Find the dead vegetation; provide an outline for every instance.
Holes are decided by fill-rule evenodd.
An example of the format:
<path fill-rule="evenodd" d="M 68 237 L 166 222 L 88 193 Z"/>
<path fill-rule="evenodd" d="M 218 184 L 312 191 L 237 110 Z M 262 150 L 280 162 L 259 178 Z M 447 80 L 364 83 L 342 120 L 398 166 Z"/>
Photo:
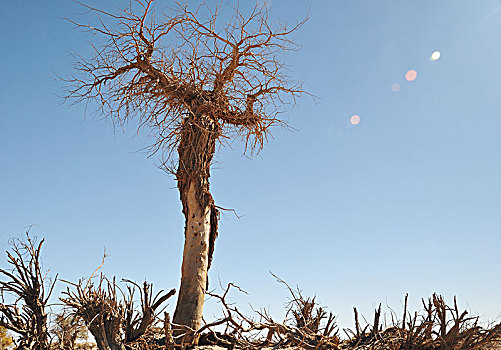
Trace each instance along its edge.
<path fill-rule="evenodd" d="M 0 325 L 18 336 L 15 342 L 19 349 L 40 350 L 48 349 L 49 344 L 49 333 L 47 327 L 47 316 L 46 309 L 55 281 L 50 281 L 43 272 L 40 258 L 40 254 L 44 239 L 38 243 L 27 234 L 23 240 L 14 240 L 10 241 L 11 251 L 6 251 L 9 268 L 0 270 Z"/>
<path fill-rule="evenodd" d="M 188 338 L 181 334 L 174 334 L 173 329 L 182 326 L 171 322 L 169 314 L 162 308 L 175 291 L 153 293 L 152 285 L 145 282 L 142 286 L 129 280 L 122 280 L 121 284 L 101 274 L 69 285 L 60 299 L 65 307 L 62 313 L 52 315 L 48 310 L 48 300 L 55 283 L 42 273 L 40 256 L 43 240 L 38 244 L 27 234 L 24 240 L 11 241 L 12 252 L 7 252 L 7 259 L 10 269 L 0 269 L 0 291 L 3 299 L 0 305 L 0 325 L 15 334 L 14 343 L 16 349 L 53 349 L 68 350 L 89 348 L 75 340 L 85 338 L 87 329 L 92 334 L 98 350 L 163 350 L 190 349 L 200 345 L 211 345 L 229 349 L 300 349 L 377 350 L 381 349 L 398 350 L 460 350 L 493 349 L 501 347 L 501 324 L 486 328 L 481 327 L 478 318 L 469 316 L 467 311 L 461 311 L 455 297 L 451 305 L 447 304 L 442 296 L 434 294 L 427 300 L 422 299 L 423 311 L 410 313 L 407 308 L 407 295 L 401 320 L 392 312 L 390 325 L 386 326 L 380 305 L 375 311 L 372 323 L 362 326 L 359 321 L 358 309 L 354 308 L 355 329 L 343 329 L 346 336 L 342 341 L 334 314 L 327 311 L 316 302 L 316 298 L 306 298 L 298 288 L 294 289 L 281 279 L 276 279 L 290 291 L 290 299 L 286 305 L 286 316 L 284 321 L 278 322 L 265 310 L 255 311 L 255 316 L 249 317 L 228 301 L 231 291 L 243 291 L 231 282 L 220 293 L 208 292 L 209 297 L 214 298 L 221 304 L 222 316 L 211 322 L 206 322 L 197 330 L 183 328 L 192 335 Z"/>
<path fill-rule="evenodd" d="M 356 309 L 354 309 L 356 333 L 351 332 L 351 337 L 343 345 L 342 349 L 378 349 L 413 350 L 431 350 L 440 349 L 463 350 L 486 349 L 495 344 L 501 345 L 501 324 L 486 330 L 480 326 L 478 317 L 468 317 L 467 310 L 461 311 L 458 307 L 456 297 L 454 298 L 452 306 L 447 305 L 443 297 L 434 293 L 428 300 L 422 299 L 423 313 L 416 312 L 412 315 L 407 309 L 407 294 L 405 300 L 403 318 L 401 323 L 392 317 L 393 325 L 383 330 L 378 323 L 381 315 L 381 306 L 375 311 L 374 322 L 372 326 L 366 326 L 361 332 Z M 368 327 L 371 331 L 366 331 Z"/>
<path fill-rule="evenodd" d="M 64 80 L 67 88 L 65 98 L 73 103 L 90 103 L 97 108 L 97 113 L 119 126 L 135 123 L 139 130 L 146 131 L 154 140 L 147 150 L 151 154 L 161 154 L 162 168 L 175 176 L 185 218 L 185 237 L 181 281 L 173 320 L 184 329 L 195 330 L 200 327 L 207 283 L 207 272 L 212 263 L 215 241 L 218 234 L 219 209 L 210 191 L 210 171 L 214 156 L 219 146 L 238 140 L 243 142 L 246 154 L 259 153 L 274 127 L 287 127 L 282 114 L 286 105 L 294 105 L 297 98 L 304 94 L 302 84 L 290 78 L 285 59 L 287 53 L 299 49 L 294 36 L 307 20 L 302 20 L 291 26 L 281 23 L 272 24 L 267 3 L 257 4 L 244 14 L 237 5 L 228 17 L 221 15 L 221 5 L 212 7 L 204 3 L 197 7 L 179 1 L 169 6 L 153 0 L 133 0 L 125 3 L 124 8 L 113 13 L 80 3 L 86 10 L 92 24 L 69 20 L 76 28 L 96 36 L 91 39 L 93 55 L 87 58 L 75 53 L 75 73 Z"/>
<path fill-rule="evenodd" d="M 115 350 L 124 349 L 126 343 L 132 343 L 138 341 L 157 322 L 156 313 L 163 303 L 175 293 L 174 289 L 167 293 L 158 292 L 153 298 L 152 285 L 145 282 L 142 287 L 131 281 L 125 279 L 126 288 L 125 292 L 120 289 L 115 280 L 109 280 L 101 274 L 97 283 L 90 279 L 86 281 L 80 281 L 76 284 L 68 282 L 73 288 L 68 287 L 60 300 L 72 310 L 73 314 L 83 320 L 94 338 L 99 349 L 108 349 Z M 136 309 L 134 301 L 134 294 L 138 289 L 140 294 L 141 310 Z"/>
<path fill-rule="evenodd" d="M 205 343 L 218 345 L 233 349 L 260 349 L 264 348 L 277 349 L 288 348 L 297 349 L 384 350 L 468 350 L 501 348 L 501 324 L 485 329 L 479 323 L 478 317 L 471 317 L 466 310 L 460 311 L 455 297 L 452 306 L 447 304 L 442 296 L 434 294 L 427 300 L 422 300 L 423 312 L 411 314 L 407 309 L 407 294 L 401 322 L 392 314 L 391 326 L 383 327 L 381 305 L 375 310 L 373 322 L 362 327 L 359 321 L 358 310 L 354 308 L 355 330 L 344 329 L 347 339 L 341 342 L 334 316 L 316 303 L 315 298 L 305 298 L 299 290 L 293 290 L 283 280 L 278 280 L 285 284 L 291 293 L 291 300 L 288 304 L 287 315 L 293 316 L 278 324 L 266 312 L 258 311 L 258 322 L 241 314 L 236 307 L 230 307 L 225 300 L 229 290 L 233 285 L 229 284 L 222 296 L 218 296 L 225 311 L 224 317 L 206 328 L 224 323 L 226 327 L 224 332 L 220 333 L 209 331 L 208 335 L 200 337 Z"/>
<path fill-rule="evenodd" d="M 53 324 L 51 328 L 51 333 L 54 335 L 53 342 L 58 350 L 69 350 L 76 349 L 79 343 L 84 343 L 88 341 L 88 333 L 83 320 L 75 315 L 67 311 L 69 310 L 64 310 L 60 313 L 54 315 Z"/>

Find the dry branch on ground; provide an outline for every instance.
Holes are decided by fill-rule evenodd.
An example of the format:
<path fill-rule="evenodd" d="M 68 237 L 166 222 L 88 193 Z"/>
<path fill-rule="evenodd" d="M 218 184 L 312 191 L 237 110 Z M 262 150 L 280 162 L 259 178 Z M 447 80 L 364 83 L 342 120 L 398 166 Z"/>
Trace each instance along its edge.
<path fill-rule="evenodd" d="M 279 323 L 265 310 L 256 311 L 253 317 L 245 315 L 234 305 L 228 301 L 230 292 L 241 289 L 232 283 L 228 284 L 221 294 L 212 292 L 206 293 L 222 305 L 222 317 L 195 329 L 188 330 L 192 335 L 189 340 L 182 334 L 176 335 L 173 329 L 187 327 L 171 322 L 169 313 L 163 312 L 162 306 L 176 291 L 153 293 L 151 284 L 145 282 L 142 286 L 124 279 L 125 289 L 102 275 L 70 284 L 61 299 L 67 308 L 50 329 L 47 322 L 48 315 L 45 311 L 53 286 L 42 273 L 40 255 L 43 240 L 38 244 L 27 235 L 25 240 L 14 241 L 11 246 L 13 252 L 6 252 L 11 269 L 0 269 L 0 288 L 2 299 L 0 306 L 0 325 L 16 334 L 14 342 L 17 349 L 28 350 L 65 350 L 82 349 L 86 346 L 75 342 L 85 323 L 96 342 L 98 350 L 170 350 L 193 349 L 202 346 L 224 349 L 263 349 L 404 350 L 497 350 L 501 349 L 501 324 L 487 328 L 481 326 L 478 319 L 459 309 L 456 299 L 449 306 L 441 295 L 434 294 L 428 299 L 422 301 L 423 309 L 421 313 L 408 311 L 406 295 L 402 319 L 397 319 L 392 311 L 392 325 L 383 327 L 381 304 L 375 311 L 372 324 L 360 325 L 358 310 L 354 307 L 355 325 L 353 330 L 346 329 L 347 339 L 341 341 L 335 318 L 316 302 L 316 298 L 304 297 L 300 289 L 293 289 L 281 279 L 276 278 L 289 289 L 290 294 L 285 320 Z M 15 297 L 13 303 L 5 303 L 8 294 Z M 138 290 L 139 301 L 133 297 Z M 56 335 L 51 340 L 49 334 Z"/>
<path fill-rule="evenodd" d="M 287 314 L 293 316 L 278 324 L 265 311 L 258 311 L 258 321 L 241 314 L 235 306 L 230 306 L 226 301 L 228 291 L 235 285 L 229 284 L 222 295 L 211 294 L 220 300 L 224 310 L 222 319 L 205 326 L 205 333 L 200 336 L 201 343 L 215 345 L 233 349 L 314 349 L 371 350 L 485 350 L 501 349 L 501 324 L 486 329 L 480 326 L 478 317 L 469 317 L 467 311 L 460 311 L 455 297 L 452 306 L 448 305 L 440 295 L 434 294 L 428 299 L 423 301 L 423 312 L 411 314 L 407 309 L 407 295 L 402 320 L 394 319 L 391 326 L 383 328 L 381 304 L 375 311 L 373 323 L 362 327 L 359 322 L 358 310 L 354 308 L 355 330 L 345 330 L 349 338 L 341 342 L 332 312 L 328 317 L 324 309 L 315 302 L 315 298 L 305 298 L 299 290 L 295 290 L 279 279 L 290 291 L 291 299 L 287 307 Z M 211 327 L 224 325 L 224 331 L 212 331 Z"/>

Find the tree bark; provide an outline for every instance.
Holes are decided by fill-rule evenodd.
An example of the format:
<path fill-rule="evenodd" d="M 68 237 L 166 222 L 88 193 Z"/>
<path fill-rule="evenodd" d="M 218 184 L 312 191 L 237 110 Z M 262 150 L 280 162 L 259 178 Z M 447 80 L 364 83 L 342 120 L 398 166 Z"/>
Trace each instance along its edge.
<path fill-rule="evenodd" d="M 94 320 L 92 324 L 88 326 L 90 331 L 96 342 L 97 348 L 100 350 L 124 350 L 125 348 L 123 342 L 119 338 L 117 332 L 118 329 L 117 324 L 117 320 L 113 320 L 107 319 L 105 315 L 101 315 L 98 319 Z M 113 323 L 115 324 L 110 324 L 110 322 Z"/>
<path fill-rule="evenodd" d="M 209 247 L 210 225 L 210 206 L 201 206 L 196 197 L 195 186 L 191 182 L 188 192 L 188 207 L 185 230 L 185 239 L 183 255 L 181 285 L 180 287 L 176 310 L 174 316 L 174 323 L 185 325 L 196 331 L 200 327 L 207 281 Z"/>
<path fill-rule="evenodd" d="M 207 282 L 207 274 L 211 263 L 215 239 L 217 235 L 218 215 L 209 187 L 210 166 L 215 150 L 216 141 L 220 134 L 220 128 L 217 122 L 206 116 L 187 117 L 183 122 L 180 142 L 178 147 L 179 163 L 176 175 L 185 219 L 185 239 L 181 272 L 181 281 L 173 323 L 187 327 L 189 329 L 173 326 L 174 335 L 178 335 L 190 330 L 195 331 L 200 328 Z"/>

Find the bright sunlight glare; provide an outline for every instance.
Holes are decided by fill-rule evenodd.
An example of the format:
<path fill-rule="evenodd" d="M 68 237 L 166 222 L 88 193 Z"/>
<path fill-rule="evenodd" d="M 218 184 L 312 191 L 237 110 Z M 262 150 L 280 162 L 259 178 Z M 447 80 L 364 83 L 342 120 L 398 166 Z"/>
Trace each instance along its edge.
<path fill-rule="evenodd" d="M 434 51 L 431 55 L 430 60 L 433 61 L 438 61 L 440 59 L 441 55 L 440 51 Z"/>

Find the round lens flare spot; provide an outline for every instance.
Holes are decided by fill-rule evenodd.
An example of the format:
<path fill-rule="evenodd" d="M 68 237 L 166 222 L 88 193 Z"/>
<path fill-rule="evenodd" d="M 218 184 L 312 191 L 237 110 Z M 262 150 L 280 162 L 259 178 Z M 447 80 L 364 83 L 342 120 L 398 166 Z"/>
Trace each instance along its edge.
<path fill-rule="evenodd" d="M 430 60 L 433 61 L 438 61 L 440 59 L 441 55 L 442 54 L 438 51 L 434 51 L 431 55 Z"/>
<path fill-rule="evenodd" d="M 416 80 L 417 76 L 417 72 L 414 70 L 409 70 L 405 75 L 405 79 L 410 82 Z"/>
<path fill-rule="evenodd" d="M 396 83 L 395 83 L 391 86 L 391 90 L 394 92 L 399 92 L 401 88 L 400 84 Z"/>
<path fill-rule="evenodd" d="M 359 115 L 353 115 L 350 119 L 351 124 L 356 125 L 360 123 L 360 119 Z"/>

